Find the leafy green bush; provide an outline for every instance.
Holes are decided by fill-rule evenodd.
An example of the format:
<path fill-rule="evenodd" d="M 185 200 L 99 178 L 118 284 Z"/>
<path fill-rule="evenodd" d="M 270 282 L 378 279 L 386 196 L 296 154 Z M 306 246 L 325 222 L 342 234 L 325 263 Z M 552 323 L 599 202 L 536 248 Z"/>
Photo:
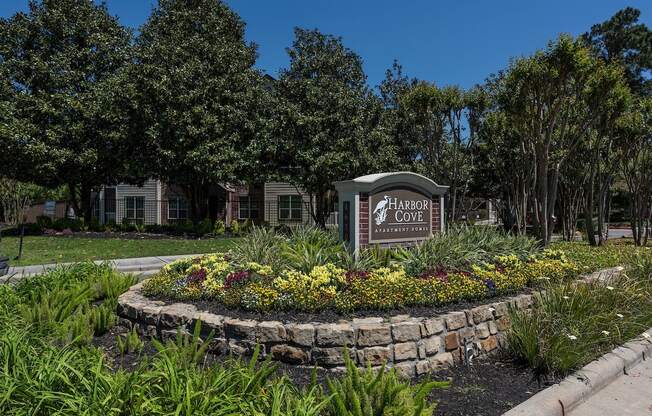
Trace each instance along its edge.
<path fill-rule="evenodd" d="M 210 234 L 213 230 L 213 225 L 212 221 L 208 218 L 205 218 L 205 219 L 199 222 L 195 228 L 195 233 L 199 235 L 203 235 Z"/>
<path fill-rule="evenodd" d="M 233 219 L 230 224 L 230 232 L 232 236 L 239 236 L 240 234 L 240 224 L 238 220 L 237 219 Z"/>
<path fill-rule="evenodd" d="M 58 218 L 60 219 L 55 219 L 52 223 L 52 228 L 56 230 L 61 231 L 66 229 L 70 229 L 72 231 L 76 232 L 81 231 L 84 222 L 80 219 L 62 218 Z"/>
<path fill-rule="evenodd" d="M 362 415 L 366 416 L 379 415 L 400 415 L 431 416 L 437 404 L 428 404 L 426 400 L 427 395 L 435 388 L 448 388 L 450 383 L 429 381 L 423 382 L 413 386 L 406 382 L 400 380 L 394 368 L 387 371 L 384 365 L 377 371 L 372 370 L 371 366 L 361 371 L 354 365 L 348 354 L 344 353 L 346 373 L 342 380 L 328 380 L 329 389 L 332 396 L 329 409 L 331 415 L 344 416 Z"/>
<path fill-rule="evenodd" d="M 216 220 L 214 224 L 213 230 L 213 234 L 217 236 L 221 236 L 225 234 L 226 229 L 225 224 L 223 220 Z"/>
<path fill-rule="evenodd" d="M 47 229 L 52 227 L 52 218 L 48 216 L 42 215 L 36 217 L 36 223 L 39 227 L 43 229 Z"/>
<path fill-rule="evenodd" d="M 272 229 L 268 228 L 254 227 L 251 233 L 236 242 L 230 252 L 230 254 L 234 261 L 241 264 L 253 263 L 264 264 L 268 265 L 275 269 L 279 269 L 283 267 L 283 261 L 281 257 L 280 246 L 284 239 Z"/>

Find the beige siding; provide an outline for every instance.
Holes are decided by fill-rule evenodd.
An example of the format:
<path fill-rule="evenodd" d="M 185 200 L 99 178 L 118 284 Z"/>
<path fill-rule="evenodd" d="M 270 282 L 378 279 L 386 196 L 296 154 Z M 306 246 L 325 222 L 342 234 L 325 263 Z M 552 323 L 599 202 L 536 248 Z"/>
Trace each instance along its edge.
<path fill-rule="evenodd" d="M 144 220 L 145 224 L 152 224 L 160 222 L 160 190 L 159 181 L 154 179 L 149 179 L 141 186 L 121 184 L 116 186 L 116 220 L 119 224 L 126 215 L 125 211 L 126 207 L 125 197 L 136 196 L 140 196 L 144 197 Z"/>
<path fill-rule="evenodd" d="M 313 222 L 310 213 L 310 198 L 302 189 L 298 188 L 291 184 L 282 182 L 267 182 L 264 187 L 264 198 L 265 222 L 273 226 L 281 224 L 293 225 L 304 224 L 312 224 Z M 301 221 L 290 221 L 280 220 L 278 217 L 279 204 L 278 206 L 278 197 L 284 195 L 298 195 L 302 196 L 302 217 Z"/>

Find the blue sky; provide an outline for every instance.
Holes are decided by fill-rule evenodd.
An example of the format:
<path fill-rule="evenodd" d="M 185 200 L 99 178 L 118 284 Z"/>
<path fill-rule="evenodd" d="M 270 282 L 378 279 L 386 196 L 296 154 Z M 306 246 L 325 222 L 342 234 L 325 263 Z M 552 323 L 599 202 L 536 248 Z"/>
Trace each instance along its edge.
<path fill-rule="evenodd" d="M 528 54 L 543 47 L 560 33 L 580 34 L 588 30 L 592 24 L 606 20 L 618 10 L 627 6 L 641 9 L 643 22 L 652 27 L 652 2 L 645 0 L 623 2 L 612 0 L 552 0 L 540 1 L 508 0 L 444 1 L 406 0 L 401 2 L 381 0 L 372 1 L 242 0 L 226 1 L 247 23 L 247 38 L 259 44 L 258 66 L 273 76 L 289 62 L 285 49 L 292 43 L 293 27 L 317 28 L 326 33 L 342 36 L 344 43 L 362 57 L 370 86 L 376 86 L 383 78 L 395 57 L 400 61 L 408 75 L 443 85 L 453 84 L 468 87 L 481 82 L 490 74 L 506 66 L 510 58 Z M 108 0 L 107 4 L 112 14 L 118 15 L 123 24 L 136 28 L 145 21 L 156 0 Z M 27 0 L 0 0 L 0 16 L 7 17 L 18 11 L 27 9 Z"/>

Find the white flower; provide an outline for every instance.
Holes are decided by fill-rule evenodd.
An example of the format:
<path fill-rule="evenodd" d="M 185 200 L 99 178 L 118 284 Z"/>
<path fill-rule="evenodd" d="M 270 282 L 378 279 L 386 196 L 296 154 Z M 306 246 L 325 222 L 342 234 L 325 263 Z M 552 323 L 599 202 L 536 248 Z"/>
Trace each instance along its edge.
<path fill-rule="evenodd" d="M 607 335 L 611 334 L 610 333 L 609 331 L 604 330 L 603 329 L 602 334 Z"/>
<path fill-rule="evenodd" d="M 610 290 L 614 290 L 614 287 L 610 286 L 606 286 L 606 289 Z"/>
<path fill-rule="evenodd" d="M 563 296 L 563 299 L 567 300 L 570 299 L 569 296 Z"/>
<path fill-rule="evenodd" d="M 624 319 L 624 315 L 619 313 L 617 314 L 616 315 L 616 316 L 622 319 L 623 317 Z"/>
<path fill-rule="evenodd" d="M 568 335 L 568 338 L 571 340 L 577 340 L 577 337 L 573 335 Z"/>

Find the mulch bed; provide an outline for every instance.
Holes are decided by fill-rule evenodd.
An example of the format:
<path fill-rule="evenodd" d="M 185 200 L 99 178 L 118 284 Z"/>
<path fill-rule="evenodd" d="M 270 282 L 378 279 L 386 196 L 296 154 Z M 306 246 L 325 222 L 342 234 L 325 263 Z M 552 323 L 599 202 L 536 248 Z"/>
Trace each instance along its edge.
<path fill-rule="evenodd" d="M 399 315 L 409 315 L 413 317 L 429 317 L 447 313 L 453 311 L 458 311 L 492 303 L 504 301 L 518 294 L 527 294 L 532 292 L 533 288 L 527 288 L 522 291 L 508 296 L 500 296 L 482 299 L 475 301 L 465 301 L 437 306 L 414 306 L 384 310 L 361 310 L 343 313 L 333 310 L 326 310 L 318 312 L 286 311 L 267 311 L 263 312 L 251 311 L 235 308 L 230 308 L 218 302 L 212 301 L 182 301 L 194 305 L 200 310 L 239 319 L 251 319 L 261 321 L 304 322 L 337 322 L 343 319 L 374 317 L 380 317 L 387 318 Z M 168 303 L 178 302 L 168 299 L 162 299 Z"/>
<path fill-rule="evenodd" d="M 508 410 L 525 401 L 538 392 L 559 380 L 551 380 L 545 383 L 538 383 L 533 377 L 530 369 L 518 364 L 506 357 L 501 359 L 493 357 L 475 361 L 470 365 L 458 365 L 436 373 L 433 379 L 440 380 L 451 379 L 451 386 L 447 389 L 436 389 L 429 395 L 429 399 L 438 402 L 435 415 L 456 416 L 486 416 L 501 415 Z"/>
<path fill-rule="evenodd" d="M 430 380 L 451 380 L 449 389 L 434 389 L 429 396 L 429 400 L 437 403 L 435 415 L 456 416 L 487 416 L 500 415 L 544 389 L 557 380 L 539 384 L 532 376 L 531 371 L 506 357 L 492 357 L 484 359 L 478 359 L 470 365 L 457 365 L 430 375 Z M 120 355 L 116 345 L 116 338 L 120 330 L 116 327 L 106 334 L 93 340 L 93 344 L 105 351 L 108 359 L 114 369 L 134 369 L 146 358 L 156 354 L 156 350 L 150 341 L 145 341 L 143 352 Z M 307 386 L 310 382 L 312 373 L 311 369 L 276 362 L 278 375 L 287 375 L 297 386 Z M 209 354 L 206 358 L 206 363 L 218 363 L 225 360 L 227 356 Z M 326 377 L 334 377 L 325 370 L 317 369 L 317 380 L 325 386 Z"/>

